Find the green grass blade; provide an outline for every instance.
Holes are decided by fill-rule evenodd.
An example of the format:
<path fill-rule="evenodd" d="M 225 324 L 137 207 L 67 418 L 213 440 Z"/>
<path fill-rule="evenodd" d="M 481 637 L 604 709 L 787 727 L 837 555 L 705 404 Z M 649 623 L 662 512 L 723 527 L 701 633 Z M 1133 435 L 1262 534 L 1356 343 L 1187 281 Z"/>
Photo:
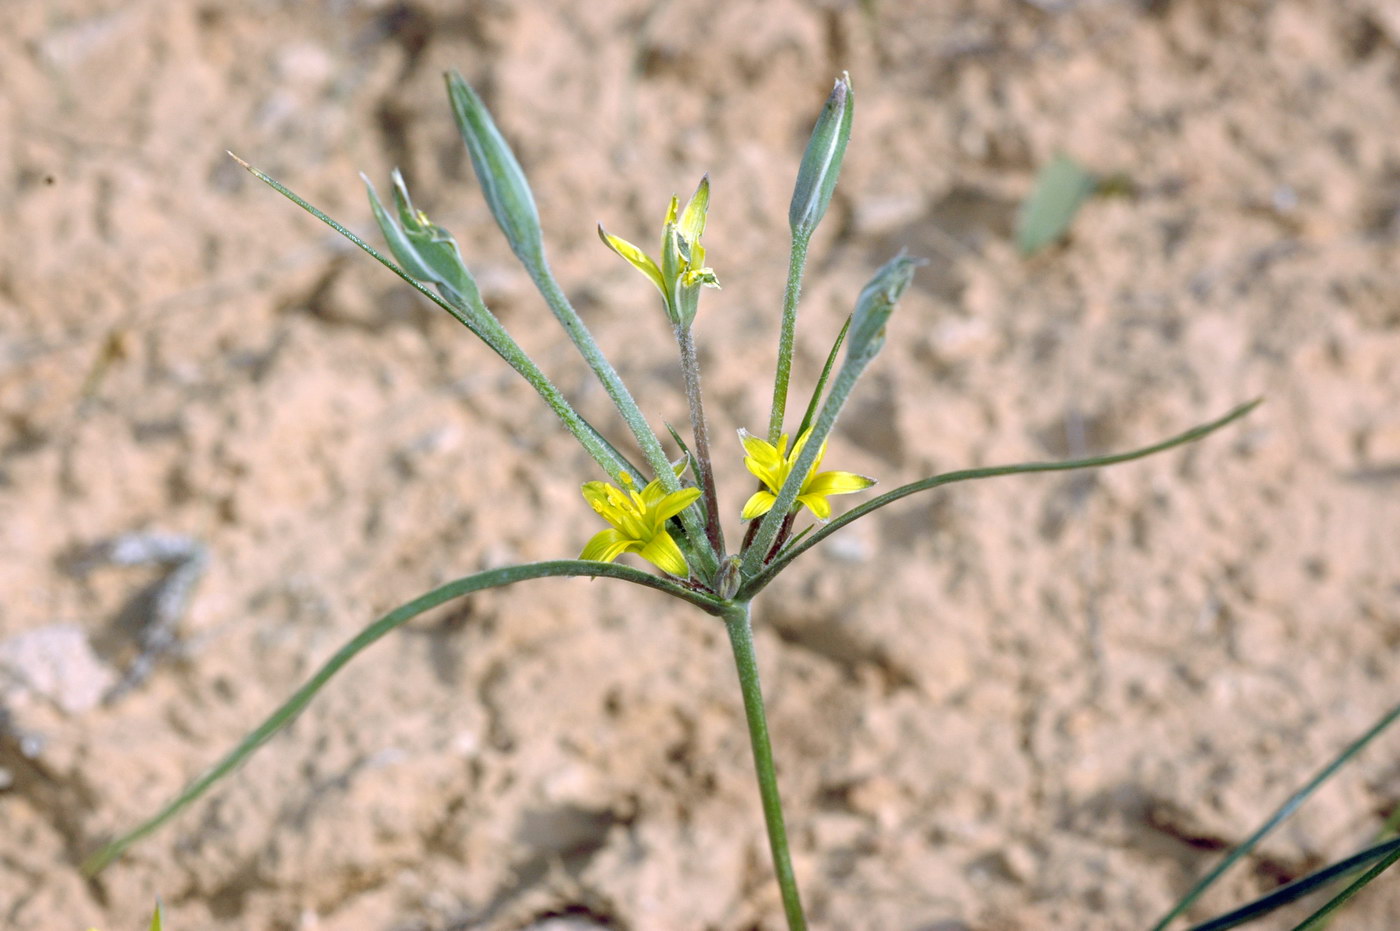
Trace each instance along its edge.
<path fill-rule="evenodd" d="M 1319 890 L 1327 885 L 1368 864 L 1375 864 L 1366 874 L 1350 885 L 1297 927 L 1295 931 L 1315 927 L 1326 915 L 1339 906 L 1387 868 L 1400 857 L 1400 839 L 1393 839 L 1372 846 L 1344 859 L 1279 888 L 1235 910 L 1193 926 L 1189 931 L 1225 931 L 1251 922 Z"/>
<path fill-rule="evenodd" d="M 559 560 L 509 567 L 475 574 L 445 584 L 397 608 L 367 626 L 326 661 L 307 682 L 211 769 L 197 779 L 152 817 L 97 851 L 83 863 L 83 871 L 90 876 L 103 869 L 134 843 L 155 831 L 229 774 L 296 717 L 337 672 L 363 650 L 410 619 L 447 602 L 475 592 L 527 580 L 550 577 L 609 577 L 660 590 L 717 615 L 722 611 L 719 602 L 664 579 L 627 566 L 580 560 Z"/>
<path fill-rule="evenodd" d="M 1065 155 L 1057 154 L 1040 171 L 1031 194 L 1023 204 L 1017 218 L 1016 233 L 1016 244 L 1022 255 L 1029 256 L 1055 242 L 1065 234 L 1082 205 L 1097 190 L 1098 182 L 1095 177 Z"/>
<path fill-rule="evenodd" d="M 1314 931 L 1327 921 L 1331 915 L 1357 893 L 1400 859 L 1400 840 L 1392 840 L 1386 843 L 1391 846 L 1388 854 L 1321 908 L 1303 922 L 1296 926 L 1295 931 Z"/>
<path fill-rule="evenodd" d="M 1341 751 L 1338 756 L 1321 769 L 1312 779 L 1290 797 L 1255 831 L 1190 888 L 1168 913 L 1154 925 L 1152 931 L 1162 931 L 1188 908 L 1235 863 L 1252 851 L 1267 834 L 1296 811 L 1306 799 L 1325 783 L 1341 768 L 1400 717 L 1400 703 L 1384 715 L 1364 733 Z"/>
<path fill-rule="evenodd" d="M 837 356 L 850 328 L 852 317 L 848 317 L 836 339 L 825 363 L 806 410 L 794 437 L 799 437 L 807 430 L 816 414 L 825 388 L 835 363 Z"/>
<path fill-rule="evenodd" d="M 788 548 L 742 586 L 737 596 L 740 600 L 752 598 L 794 559 L 840 529 L 880 508 L 913 494 L 958 482 L 1017 474 L 1063 471 L 1106 466 L 1142 458 L 1197 440 L 1243 417 L 1260 404 L 1263 399 L 1257 399 L 1238 407 L 1217 419 L 1155 444 L 1132 451 L 1106 456 L 1057 462 L 1035 462 L 950 472 L 905 485 L 877 497 L 832 520 L 816 530 L 802 543 Z"/>
<path fill-rule="evenodd" d="M 665 422 L 666 429 L 681 451 L 686 457 L 697 486 L 703 483 L 696 457 L 692 453 L 683 438 L 669 422 Z"/>

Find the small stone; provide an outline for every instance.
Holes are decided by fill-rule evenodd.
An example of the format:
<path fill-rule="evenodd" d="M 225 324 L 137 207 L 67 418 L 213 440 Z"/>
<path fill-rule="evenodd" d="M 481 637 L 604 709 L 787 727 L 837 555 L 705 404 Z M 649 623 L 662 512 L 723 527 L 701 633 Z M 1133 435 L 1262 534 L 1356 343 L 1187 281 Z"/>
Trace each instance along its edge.
<path fill-rule="evenodd" d="M 65 714 L 76 715 L 95 708 L 118 679 L 115 672 L 96 656 L 83 629 L 74 624 L 60 623 L 12 636 L 0 642 L 0 701 L 12 708 L 37 698 L 49 702 Z"/>

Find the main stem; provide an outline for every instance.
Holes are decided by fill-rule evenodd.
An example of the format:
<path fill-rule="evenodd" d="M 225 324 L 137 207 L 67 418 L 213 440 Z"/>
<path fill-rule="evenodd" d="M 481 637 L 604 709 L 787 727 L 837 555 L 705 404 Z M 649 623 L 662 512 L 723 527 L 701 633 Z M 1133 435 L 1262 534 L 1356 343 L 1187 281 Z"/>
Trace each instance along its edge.
<path fill-rule="evenodd" d="M 712 548 L 722 562 L 725 555 L 716 488 L 713 475 L 707 424 L 703 409 L 698 360 L 692 329 L 686 323 L 675 326 L 675 335 L 680 349 L 681 363 L 689 406 L 699 477 L 707 511 L 706 534 Z"/>
<path fill-rule="evenodd" d="M 790 857 L 773 756 L 769 738 L 756 658 L 748 602 L 733 604 L 723 615 L 729 635 L 743 697 L 755 768 L 768 836 L 773 865 L 780 889 L 789 931 L 806 931 L 807 925 Z"/>

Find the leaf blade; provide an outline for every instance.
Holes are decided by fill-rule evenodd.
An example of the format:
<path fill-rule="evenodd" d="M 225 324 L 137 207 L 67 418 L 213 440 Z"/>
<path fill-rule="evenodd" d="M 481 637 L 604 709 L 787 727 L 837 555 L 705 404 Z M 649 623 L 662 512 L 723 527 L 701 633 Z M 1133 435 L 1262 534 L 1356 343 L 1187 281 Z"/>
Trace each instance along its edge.
<path fill-rule="evenodd" d="M 151 817 L 98 850 L 84 861 L 82 869 L 87 876 L 95 875 L 135 843 L 164 825 L 234 770 L 291 722 L 342 667 L 365 649 L 412 618 L 452 600 L 479 591 L 528 580 L 551 577 L 611 577 L 660 590 L 718 615 L 719 602 L 669 581 L 627 566 L 580 560 L 559 560 L 507 567 L 466 576 L 425 593 L 378 618 L 330 656 L 298 690 L 218 762 Z"/>

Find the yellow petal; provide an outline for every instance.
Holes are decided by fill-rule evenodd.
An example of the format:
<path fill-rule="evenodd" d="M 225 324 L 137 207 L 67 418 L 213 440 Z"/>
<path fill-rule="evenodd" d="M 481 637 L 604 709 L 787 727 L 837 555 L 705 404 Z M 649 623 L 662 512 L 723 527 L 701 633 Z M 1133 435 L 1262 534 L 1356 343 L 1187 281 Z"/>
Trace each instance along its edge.
<path fill-rule="evenodd" d="M 606 482 L 596 481 L 591 481 L 583 484 L 582 489 L 582 494 L 585 499 L 595 510 L 601 513 L 600 508 L 608 506 L 609 502 L 607 490 L 610 486 Z"/>
<path fill-rule="evenodd" d="M 748 500 L 744 506 L 741 517 L 745 521 L 753 519 L 767 513 L 776 501 L 776 496 L 770 492 L 761 490 L 754 493 Z"/>
<path fill-rule="evenodd" d="M 776 448 L 765 441 L 741 429 L 739 434 L 747 455 L 744 461 L 745 467 L 761 481 L 772 493 L 777 493 L 789 473 L 779 449 L 786 445 L 787 437 L 785 433 L 780 440 L 780 447 Z"/>
<path fill-rule="evenodd" d="M 656 263 L 639 248 L 626 240 L 606 232 L 600 223 L 598 229 L 601 240 L 615 252 L 645 274 L 665 297 L 666 291 L 660 270 Z"/>
<path fill-rule="evenodd" d="M 612 562 L 625 551 L 630 541 L 625 536 L 615 529 L 606 529 L 595 534 L 586 545 L 578 558 L 582 560 Z"/>
<path fill-rule="evenodd" d="M 657 521 L 662 522 L 678 514 L 699 498 L 701 497 L 701 490 L 697 488 L 684 488 L 665 496 L 654 507 L 654 513 Z"/>
<path fill-rule="evenodd" d="M 853 473 L 842 471 L 827 471 L 813 476 L 804 486 L 802 490 L 804 494 L 818 495 L 822 496 L 855 493 L 866 489 L 877 483 L 873 479 Z"/>
<path fill-rule="evenodd" d="M 683 579 L 689 577 L 689 570 L 685 559 L 678 546 L 668 533 L 661 531 L 639 551 L 639 555 L 665 572 Z"/>
<path fill-rule="evenodd" d="M 781 453 L 773 445 L 741 428 L 738 432 L 747 455 L 766 464 L 775 465 L 781 463 L 782 459 Z M 786 433 L 780 440 L 780 446 L 786 446 Z"/>
<path fill-rule="evenodd" d="M 795 465 L 802 453 L 812 433 L 810 426 L 798 439 L 791 452 L 787 455 L 786 460 L 790 466 Z M 825 439 L 814 460 L 808 475 L 816 471 L 825 455 L 827 448 L 827 442 Z"/>
<path fill-rule="evenodd" d="M 798 496 L 797 501 L 808 508 L 818 520 L 825 522 L 829 518 L 831 511 L 830 505 L 825 496 L 808 494 Z"/>

